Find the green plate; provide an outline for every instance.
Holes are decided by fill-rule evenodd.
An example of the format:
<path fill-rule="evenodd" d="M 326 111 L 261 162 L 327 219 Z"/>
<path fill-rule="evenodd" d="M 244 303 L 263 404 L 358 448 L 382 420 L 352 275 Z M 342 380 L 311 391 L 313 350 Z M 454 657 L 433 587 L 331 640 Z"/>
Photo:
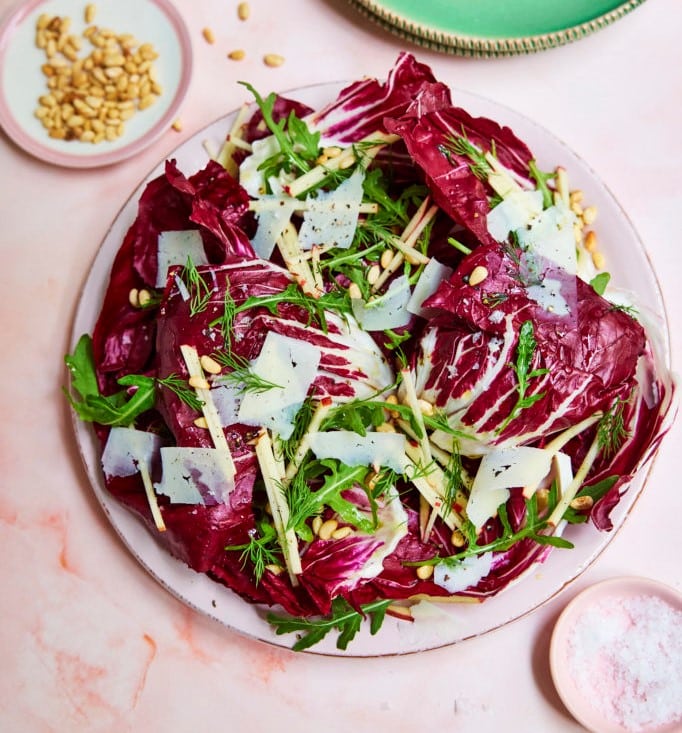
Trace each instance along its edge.
<path fill-rule="evenodd" d="M 349 0 L 368 18 L 408 41 L 443 52 L 474 56 L 499 56 L 533 52 L 561 45 L 581 38 L 608 25 L 636 8 L 643 0 L 491 0 Z"/>

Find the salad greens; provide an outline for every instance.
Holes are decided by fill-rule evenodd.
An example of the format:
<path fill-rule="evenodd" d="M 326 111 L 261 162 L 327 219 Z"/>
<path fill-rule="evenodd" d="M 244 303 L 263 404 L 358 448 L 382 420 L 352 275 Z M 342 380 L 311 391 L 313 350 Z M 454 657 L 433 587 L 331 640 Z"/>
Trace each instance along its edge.
<path fill-rule="evenodd" d="M 345 650 L 367 620 L 374 635 L 389 616 L 407 619 L 419 599 L 490 599 L 555 549 L 571 550 L 566 525 L 590 521 L 598 531 L 611 529 L 610 513 L 667 428 L 674 383 L 657 359 L 650 334 L 611 296 L 613 285 L 586 243 L 588 224 L 572 201 L 565 170 L 544 171 L 529 148 L 510 129 L 456 107 L 449 89 L 409 54 L 402 54 L 385 82 L 362 79 L 319 110 L 271 93 L 264 96 L 244 82 L 256 102 L 230 131 L 218 156 L 187 178 L 172 160 L 141 196 L 139 212 L 120 250 L 94 331 L 80 339 L 66 361 L 72 379 L 67 397 L 80 418 L 95 423 L 107 458 L 104 474 L 108 491 L 144 521 L 167 548 L 190 567 L 231 588 L 249 602 L 282 609 L 266 616 L 276 634 L 298 633 L 293 649 L 305 650 L 337 630 L 337 647 Z M 158 238 L 163 232 L 199 232 L 207 265 L 182 255 L 168 270 L 165 289 L 158 288 Z M 467 569 L 464 581 L 441 583 L 441 569 Z M 136 428 L 113 444 L 111 427 Z M 129 293 L 147 289 L 144 307 Z"/>

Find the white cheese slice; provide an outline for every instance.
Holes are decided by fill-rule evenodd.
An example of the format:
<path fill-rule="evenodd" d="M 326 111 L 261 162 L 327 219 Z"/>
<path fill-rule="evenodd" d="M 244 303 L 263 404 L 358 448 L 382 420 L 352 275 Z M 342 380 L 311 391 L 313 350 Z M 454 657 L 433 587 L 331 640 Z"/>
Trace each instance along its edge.
<path fill-rule="evenodd" d="M 552 457 L 555 453 L 547 450 L 523 446 L 497 449 L 483 456 L 474 480 L 466 508 L 467 515 L 478 531 L 488 519 L 495 516 L 498 507 L 509 499 L 510 489 L 515 487 L 536 486 L 550 473 Z"/>
<path fill-rule="evenodd" d="M 238 422 L 239 413 L 239 409 L 241 402 L 241 391 L 235 384 L 218 378 L 213 381 L 213 385 L 211 390 L 211 394 L 220 422 L 221 426 L 226 427 L 230 426 Z"/>
<path fill-rule="evenodd" d="M 559 280 L 547 277 L 543 278 L 542 282 L 532 284 L 526 288 L 527 296 L 546 311 L 553 313 L 560 316 L 568 315 L 571 311 L 567 301 L 562 294 L 562 284 Z"/>
<path fill-rule="evenodd" d="M 255 235 L 251 240 L 251 244 L 257 256 L 265 260 L 269 259 L 274 249 L 276 242 L 289 222 L 297 204 L 295 199 L 289 200 L 277 197 L 279 204 L 276 208 L 267 208 L 257 213 L 258 226 Z"/>
<path fill-rule="evenodd" d="M 165 447 L 161 449 L 162 471 L 162 480 L 154 485 L 156 491 L 169 497 L 171 503 L 194 504 L 205 504 L 205 496 L 211 496 L 219 503 L 224 503 L 235 484 L 227 480 L 224 467 L 227 456 L 220 455 L 222 451 L 214 448 L 186 447 Z"/>
<path fill-rule="evenodd" d="M 369 432 L 364 437 L 352 431 L 340 431 L 319 432 L 310 436 L 309 441 L 310 447 L 318 459 L 333 458 L 349 466 L 373 466 L 377 468 L 382 466 L 390 468 L 397 473 L 403 473 L 409 462 L 406 456 L 406 439 L 405 434 Z"/>
<path fill-rule="evenodd" d="M 308 195 L 306 199 L 306 210 L 299 233 L 299 241 L 302 248 L 307 251 L 314 245 L 328 245 L 344 249 L 351 246 L 357 225 L 359 210 L 363 194 L 364 171 L 359 167 L 353 174 L 335 189 L 330 191 L 318 191 L 315 197 Z"/>
<path fill-rule="evenodd" d="M 351 303 L 353 314 L 360 325 L 367 331 L 375 331 L 398 328 L 407 325 L 412 317 L 407 307 L 411 297 L 411 293 L 408 277 L 403 275 L 395 279 L 384 294 L 368 302 L 361 299 L 352 299 Z"/>
<path fill-rule="evenodd" d="M 101 459 L 104 474 L 109 477 L 123 477 L 133 475 L 139 472 L 139 466 L 142 462 L 150 471 L 154 457 L 158 454 L 161 444 L 159 436 L 153 433 L 122 427 L 113 427 L 110 431 Z"/>
<path fill-rule="evenodd" d="M 293 431 L 293 419 L 303 403 L 310 387 L 317 374 L 321 353 L 319 348 L 311 343 L 268 332 L 260 353 L 253 365 L 252 372 L 277 386 L 258 392 L 247 392 L 243 397 L 238 412 L 239 422 L 248 425 L 268 428 L 284 439 L 288 439 Z"/>
<path fill-rule="evenodd" d="M 252 142 L 252 154 L 245 158 L 240 165 L 239 170 L 239 180 L 240 184 L 252 198 L 258 198 L 266 193 L 266 185 L 262 170 L 259 170 L 260 165 L 266 160 L 280 151 L 280 147 L 277 139 L 271 135 L 269 136 Z"/>
<path fill-rule="evenodd" d="M 200 232 L 196 230 L 177 230 L 160 232 L 158 236 L 157 263 L 157 276 L 155 286 L 162 289 L 166 283 L 168 269 L 174 265 L 185 265 L 189 256 L 195 266 L 208 264 L 208 262 Z"/>
<path fill-rule="evenodd" d="M 493 553 L 489 552 L 481 555 L 470 556 L 458 561 L 446 561 L 438 564 L 434 567 L 433 582 L 446 589 L 449 593 L 454 594 L 475 586 L 490 573 L 493 563 Z"/>
<path fill-rule="evenodd" d="M 517 229 L 519 243 L 526 251 L 524 256 L 526 260 L 531 256 L 540 257 L 567 271 L 570 275 L 576 275 L 577 265 L 576 245 L 574 232 L 575 216 L 563 203 L 558 203 L 544 210 L 530 225 L 527 229 Z M 531 261 L 526 261 L 526 265 L 530 271 L 539 267 Z"/>
<path fill-rule="evenodd" d="M 427 310 L 422 307 L 425 300 L 436 292 L 439 286 L 444 280 L 448 280 L 453 273 L 453 269 L 439 262 L 435 258 L 431 258 L 424 268 L 416 284 L 406 307 L 409 312 L 421 317 L 429 316 Z"/>
<path fill-rule="evenodd" d="M 543 201 L 542 192 L 535 190 L 530 191 L 516 190 L 511 192 L 498 204 L 488 212 L 486 222 L 489 234 L 500 242 L 505 241 L 510 232 L 527 227 L 543 211 Z"/>

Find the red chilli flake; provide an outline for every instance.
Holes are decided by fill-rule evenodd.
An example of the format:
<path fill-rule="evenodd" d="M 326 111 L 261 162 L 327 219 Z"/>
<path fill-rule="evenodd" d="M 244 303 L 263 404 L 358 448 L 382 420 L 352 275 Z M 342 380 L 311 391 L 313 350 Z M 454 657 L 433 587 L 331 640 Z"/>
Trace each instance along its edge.
<path fill-rule="evenodd" d="M 568 640 L 568 668 L 575 685 L 584 696 L 605 718 L 629 731 L 641 731 L 682 721 L 682 613 L 657 597 L 642 595 L 635 597 L 601 601 L 583 612 L 578 618 Z"/>

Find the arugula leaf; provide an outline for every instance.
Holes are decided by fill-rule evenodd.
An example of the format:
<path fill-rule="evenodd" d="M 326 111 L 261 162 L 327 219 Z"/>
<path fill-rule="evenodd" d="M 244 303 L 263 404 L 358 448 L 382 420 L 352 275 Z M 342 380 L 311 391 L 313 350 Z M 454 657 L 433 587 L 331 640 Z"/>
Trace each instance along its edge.
<path fill-rule="evenodd" d="M 518 397 L 516 403 L 507 417 L 496 431 L 499 435 L 512 420 L 516 418 L 521 411 L 531 406 L 544 397 L 544 392 L 530 396 L 526 396 L 529 380 L 547 374 L 549 370 L 545 368 L 530 370 L 537 344 L 534 335 L 533 323 L 529 320 L 523 323 L 520 329 L 516 355 L 516 364 L 510 363 L 509 365 L 516 375 Z"/>
<path fill-rule="evenodd" d="M 542 193 L 543 203 L 543 208 L 549 208 L 553 203 L 553 197 L 552 192 L 547 184 L 548 181 L 555 178 L 555 172 L 543 172 L 539 170 L 535 160 L 531 160 L 528 165 L 531 178 L 535 181 L 537 189 Z"/>
<path fill-rule="evenodd" d="M 342 497 L 341 493 L 358 483 L 362 485 L 370 469 L 365 466 L 349 466 L 331 458 L 318 461 L 311 461 L 299 470 L 286 489 L 290 513 L 288 529 L 294 529 L 304 540 L 308 535 L 307 526 L 303 527 L 307 519 L 321 512 L 324 506 L 332 508 L 343 522 L 355 526 L 358 530 L 370 533 L 373 529 L 373 524 L 358 507 Z M 308 482 L 312 472 L 325 470 L 322 486 L 315 491 L 310 490 Z"/>
<path fill-rule="evenodd" d="M 138 416 L 154 407 L 156 396 L 156 387 L 154 378 L 138 375 L 127 375 L 118 380 L 120 387 L 135 388 L 132 394 L 126 389 L 106 397 L 100 393 L 94 363 L 91 338 L 87 333 L 80 337 L 72 355 L 65 355 L 65 363 L 72 376 L 72 385 L 75 396 L 65 387 L 63 390 L 72 407 L 82 420 L 109 426 L 131 426 Z"/>
<path fill-rule="evenodd" d="M 278 122 L 274 121 L 273 113 L 277 97 L 274 93 L 270 93 L 264 100 L 251 84 L 244 82 L 239 82 L 251 92 L 261 112 L 265 123 L 279 144 L 280 152 L 265 161 L 258 167 L 262 170 L 267 170 L 266 179 L 283 167 L 288 171 L 294 169 L 302 173 L 307 172 L 312 167 L 311 163 L 318 157 L 320 138 L 320 132 L 311 133 L 305 122 L 299 119 L 292 110 L 287 119 L 283 119 Z"/>
<path fill-rule="evenodd" d="M 595 292 L 599 295 L 603 295 L 609 282 L 611 277 L 610 273 L 606 272 L 601 272 L 594 277 L 589 283 L 592 287 Z"/>
<path fill-rule="evenodd" d="M 302 651 L 311 647 L 323 639 L 334 629 L 340 631 L 336 644 L 338 649 L 345 650 L 361 628 L 364 616 L 370 616 L 370 634 L 376 634 L 383 624 L 387 610 L 393 601 L 389 599 L 384 599 L 371 602 L 361 606 L 361 612 L 355 610 L 344 598 L 338 597 L 332 600 L 332 610 L 329 616 L 313 618 L 304 618 L 280 616 L 271 612 L 266 616 L 268 622 L 275 627 L 276 634 L 281 635 L 289 633 L 300 633 L 299 640 L 291 647 L 295 651 Z"/>
<path fill-rule="evenodd" d="M 583 486 L 577 496 L 590 496 L 595 503 L 605 496 L 618 480 L 620 476 L 612 475 L 590 486 Z M 563 517 L 566 521 L 573 524 L 586 522 L 589 516 L 582 512 L 577 511 L 569 506 Z"/>

